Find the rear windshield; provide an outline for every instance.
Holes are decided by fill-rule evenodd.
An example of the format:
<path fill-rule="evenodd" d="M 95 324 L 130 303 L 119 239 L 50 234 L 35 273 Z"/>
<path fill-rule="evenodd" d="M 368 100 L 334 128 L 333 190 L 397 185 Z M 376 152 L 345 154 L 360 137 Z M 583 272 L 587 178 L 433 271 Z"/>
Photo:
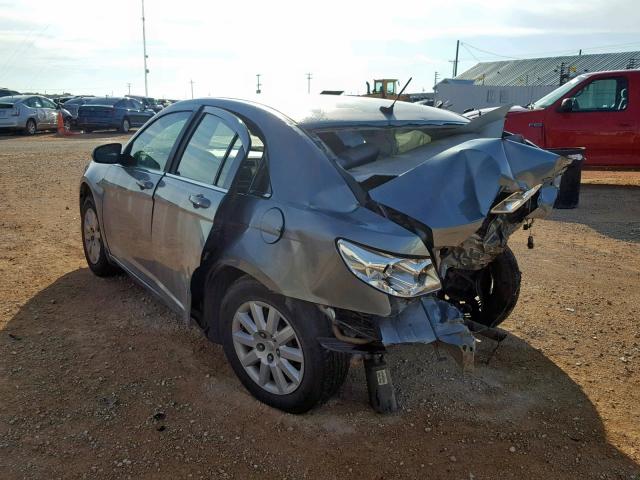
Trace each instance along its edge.
<path fill-rule="evenodd" d="M 387 158 L 391 158 L 413 152 L 439 138 L 446 136 L 452 129 L 448 127 L 436 127 L 430 126 L 421 128 L 409 127 L 362 128 L 319 129 L 314 132 L 321 141 L 339 158 L 352 157 L 352 153 L 367 151 L 368 158 L 362 160 L 366 163 Z M 361 147 L 368 145 L 366 151 Z"/>
<path fill-rule="evenodd" d="M 24 97 L 9 96 L 7 97 L 0 97 L 0 103 L 8 104 L 13 105 L 18 102 L 24 99 Z"/>
<path fill-rule="evenodd" d="M 112 106 L 114 105 L 121 101 L 121 99 L 119 98 L 115 98 L 111 97 L 109 98 L 94 98 L 86 102 L 85 105 L 90 105 Z"/>

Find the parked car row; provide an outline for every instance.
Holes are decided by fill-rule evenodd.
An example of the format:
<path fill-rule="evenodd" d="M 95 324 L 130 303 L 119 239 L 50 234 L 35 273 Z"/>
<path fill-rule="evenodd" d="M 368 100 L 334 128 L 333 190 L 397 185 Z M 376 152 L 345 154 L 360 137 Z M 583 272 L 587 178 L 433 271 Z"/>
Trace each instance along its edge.
<path fill-rule="evenodd" d="M 149 97 L 134 96 L 116 97 L 75 96 L 71 97 L 59 97 L 54 100 L 40 95 L 22 95 L 15 91 L 3 88 L 0 91 L 0 131 L 19 131 L 31 136 L 39 131 L 57 129 L 58 114 L 62 113 L 65 129 L 79 128 L 87 132 L 106 129 L 116 129 L 126 134 L 132 127 L 139 127 L 164 108 L 166 102 L 161 102 Z"/>

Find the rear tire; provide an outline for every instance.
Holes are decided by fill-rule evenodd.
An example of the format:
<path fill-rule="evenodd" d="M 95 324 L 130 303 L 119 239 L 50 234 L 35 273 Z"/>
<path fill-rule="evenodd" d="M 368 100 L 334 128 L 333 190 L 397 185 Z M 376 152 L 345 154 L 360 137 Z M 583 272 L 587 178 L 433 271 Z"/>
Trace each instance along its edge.
<path fill-rule="evenodd" d="M 27 135 L 31 136 L 36 134 L 37 132 L 37 125 L 34 119 L 29 119 L 26 124 L 25 127 L 24 134 Z"/>
<path fill-rule="evenodd" d="M 87 263 L 92 272 L 99 277 L 106 277 L 115 275 L 119 273 L 120 269 L 109 261 L 104 245 L 97 215 L 97 211 L 93 199 L 89 196 L 83 202 L 81 208 L 81 227 L 83 247 Z"/>
<path fill-rule="evenodd" d="M 122 121 L 119 129 L 121 133 L 128 133 L 131 127 L 129 119 L 125 118 Z"/>
<path fill-rule="evenodd" d="M 333 396 L 345 380 L 349 368 L 350 356 L 324 349 L 316 338 L 331 335 L 328 319 L 313 305 L 274 294 L 250 277 L 241 277 L 227 291 L 221 305 L 221 338 L 226 356 L 234 371 L 247 390 L 257 399 L 275 408 L 291 413 L 303 413 Z M 270 324 L 269 319 L 272 313 L 274 319 Z"/>
<path fill-rule="evenodd" d="M 485 268 L 492 279 L 492 284 L 491 293 L 483 297 L 482 311 L 477 321 L 482 324 L 490 327 L 494 327 L 502 323 L 511 313 L 515 307 L 519 297 L 521 282 L 521 275 L 516 258 L 511 249 L 507 247 L 503 252 L 499 255 Z"/>

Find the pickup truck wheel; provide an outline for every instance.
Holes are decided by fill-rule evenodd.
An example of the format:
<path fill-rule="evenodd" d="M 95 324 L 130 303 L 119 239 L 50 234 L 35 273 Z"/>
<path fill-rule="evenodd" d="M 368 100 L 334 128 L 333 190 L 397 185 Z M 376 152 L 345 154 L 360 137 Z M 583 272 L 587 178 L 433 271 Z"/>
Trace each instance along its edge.
<path fill-rule="evenodd" d="M 24 132 L 27 135 L 35 135 L 37 132 L 37 126 L 35 120 L 31 119 L 30 119 L 28 120 L 27 120 Z"/>
<path fill-rule="evenodd" d="M 130 123 L 129 119 L 125 118 L 122 121 L 120 128 L 120 132 L 123 133 L 128 133 L 130 129 Z"/>
<path fill-rule="evenodd" d="M 221 338 L 226 356 L 238 378 L 254 397 L 271 406 L 290 413 L 303 413 L 329 398 L 339 389 L 347 374 L 350 360 L 348 355 L 326 350 L 318 343 L 317 338 L 330 335 L 329 322 L 315 306 L 299 301 L 286 298 L 271 292 L 250 277 L 242 277 L 229 288 L 222 302 L 221 311 Z"/>
<path fill-rule="evenodd" d="M 95 206 L 93 199 L 89 197 L 84 200 L 81 209 L 81 215 L 82 223 L 81 228 L 84 252 L 87 263 L 92 272 L 96 275 L 102 277 L 112 276 L 120 272 L 119 268 L 110 262 L 105 250 Z"/>

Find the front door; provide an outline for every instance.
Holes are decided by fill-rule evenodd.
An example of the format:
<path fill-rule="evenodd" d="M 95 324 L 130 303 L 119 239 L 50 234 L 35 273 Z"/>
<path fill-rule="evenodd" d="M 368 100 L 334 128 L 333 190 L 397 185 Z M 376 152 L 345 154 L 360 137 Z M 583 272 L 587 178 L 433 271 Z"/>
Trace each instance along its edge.
<path fill-rule="evenodd" d="M 144 111 L 144 107 L 142 103 L 135 99 L 129 99 L 127 103 L 129 115 L 131 122 L 131 126 L 140 126 L 144 124 L 149 117 Z"/>
<path fill-rule="evenodd" d="M 153 194 L 160 183 L 176 142 L 192 112 L 174 112 L 159 118 L 136 136 L 123 153 L 124 165 L 114 165 L 109 168 L 101 184 L 104 189 L 102 218 L 106 242 L 110 252 L 123 266 L 154 289 L 156 283 L 152 273 L 153 258 L 151 254 L 151 226 L 153 211 Z"/>
<path fill-rule="evenodd" d="M 59 111 L 55 103 L 50 100 L 46 98 L 42 97 L 40 100 L 43 108 L 44 114 L 47 120 L 46 121 L 49 127 L 56 128 L 57 124 L 58 113 Z"/>
<path fill-rule="evenodd" d="M 217 210 L 229 187 L 240 162 L 250 148 L 250 137 L 244 124 L 236 117 L 221 109 L 205 107 L 180 157 L 158 187 L 154 195 L 155 207 L 153 218 L 152 235 L 155 275 L 160 283 L 163 295 L 169 299 L 177 309 L 186 315 L 190 313 L 190 283 L 192 274 L 200 264 L 202 252 L 212 227 Z"/>
<path fill-rule="evenodd" d="M 632 111 L 629 107 L 629 86 L 626 77 L 610 77 L 595 79 L 573 94 L 573 105 L 571 111 L 555 113 L 553 128 L 546 128 L 547 147 L 586 147 L 586 165 L 624 165 L 633 161 L 635 130 L 638 121 L 633 118 Z"/>

